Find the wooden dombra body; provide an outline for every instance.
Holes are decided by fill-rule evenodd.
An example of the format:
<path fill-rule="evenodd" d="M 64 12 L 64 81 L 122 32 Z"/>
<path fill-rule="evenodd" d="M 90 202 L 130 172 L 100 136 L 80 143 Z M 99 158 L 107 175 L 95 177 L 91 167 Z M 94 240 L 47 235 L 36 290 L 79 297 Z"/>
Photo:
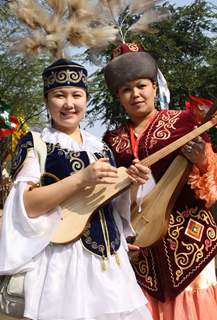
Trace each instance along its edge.
<path fill-rule="evenodd" d="M 132 211 L 132 223 L 137 235 L 135 243 L 143 247 L 148 246 L 158 241 L 166 233 L 168 222 L 170 209 L 174 202 L 174 195 L 182 186 L 181 182 L 183 177 L 186 173 L 188 162 L 183 156 L 177 156 L 162 178 L 150 193 L 144 199 L 141 212 L 138 214 L 138 208 L 134 207 Z M 124 167 L 118 167 L 118 178 L 116 184 L 112 185 L 105 185 L 101 184 L 94 187 L 85 188 L 83 192 L 79 191 L 61 205 L 62 210 L 60 223 L 59 223 L 52 239 L 52 243 L 62 244 L 77 240 L 82 234 L 89 220 L 96 210 L 103 206 L 107 202 L 125 190 L 129 188 L 131 183 Z M 141 161 L 142 164 L 149 167 L 158 161 L 217 124 L 217 117 L 214 118 L 158 151 Z"/>

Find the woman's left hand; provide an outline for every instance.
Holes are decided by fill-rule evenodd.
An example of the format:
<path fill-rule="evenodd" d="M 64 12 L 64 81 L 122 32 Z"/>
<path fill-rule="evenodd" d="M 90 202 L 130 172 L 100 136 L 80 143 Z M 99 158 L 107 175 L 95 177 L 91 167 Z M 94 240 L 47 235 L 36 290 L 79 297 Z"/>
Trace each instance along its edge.
<path fill-rule="evenodd" d="M 193 140 L 188 142 L 185 146 L 183 146 L 181 150 L 185 157 L 198 167 L 201 172 L 205 171 L 206 165 L 205 148 L 206 142 L 200 137 L 198 137 Z"/>
<path fill-rule="evenodd" d="M 138 159 L 134 159 L 133 162 L 133 163 L 127 170 L 128 175 L 131 181 L 136 184 L 138 185 L 143 184 L 149 179 L 151 170 L 146 166 L 142 165 Z"/>

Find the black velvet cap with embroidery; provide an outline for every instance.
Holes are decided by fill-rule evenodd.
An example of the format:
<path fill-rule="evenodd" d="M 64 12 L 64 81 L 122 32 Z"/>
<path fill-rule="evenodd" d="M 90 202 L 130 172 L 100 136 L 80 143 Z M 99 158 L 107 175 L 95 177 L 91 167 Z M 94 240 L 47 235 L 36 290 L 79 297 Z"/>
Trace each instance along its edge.
<path fill-rule="evenodd" d="M 81 65 L 69 60 L 63 59 L 59 59 L 49 66 L 44 70 L 42 75 L 44 83 L 44 94 L 53 89 L 60 87 L 69 87 L 73 86 L 82 88 L 86 90 L 87 90 L 87 70 Z"/>
<path fill-rule="evenodd" d="M 157 72 L 158 70 L 157 65 L 153 57 L 149 53 L 145 52 L 143 48 L 139 45 L 135 43 L 123 43 L 114 50 L 112 54 L 112 60 L 108 63 L 104 69 L 104 75 L 107 86 L 113 95 L 116 95 L 119 88 L 127 82 L 133 80 L 141 78 L 146 78 L 151 80 L 155 82 L 157 79 Z"/>

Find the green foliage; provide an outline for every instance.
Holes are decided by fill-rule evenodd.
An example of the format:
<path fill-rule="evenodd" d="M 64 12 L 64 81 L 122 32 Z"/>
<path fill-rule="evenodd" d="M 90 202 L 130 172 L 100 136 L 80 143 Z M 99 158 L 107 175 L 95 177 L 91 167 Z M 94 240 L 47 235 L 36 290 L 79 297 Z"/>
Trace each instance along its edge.
<path fill-rule="evenodd" d="M 124 110 L 121 106 L 116 98 L 112 97 L 107 89 L 103 80 L 103 76 L 102 71 L 99 71 L 94 74 L 93 79 L 93 83 L 90 78 L 90 96 L 88 108 L 87 113 L 88 115 L 89 125 L 93 125 L 96 119 L 101 119 L 103 124 L 108 123 L 109 118 L 109 123 L 112 128 L 121 123 L 123 118 L 124 120 L 127 116 Z"/>
<path fill-rule="evenodd" d="M 167 2 L 163 4 L 162 8 L 170 13 L 170 17 L 161 22 L 157 23 L 153 26 L 159 30 L 158 33 L 148 33 L 138 36 L 128 33 L 126 40 L 128 42 L 136 41 L 141 43 L 155 58 L 168 83 L 171 94 L 171 99 L 170 108 L 172 109 L 181 107 L 190 95 L 195 95 L 210 99 L 213 99 L 216 95 L 217 73 L 217 40 L 216 35 L 217 29 L 215 21 L 217 17 L 216 8 L 207 2 L 196 0 L 190 5 L 183 7 L 176 7 Z M 109 93 L 105 88 L 102 72 L 98 71 L 91 79 L 90 91 L 91 97 L 89 108 L 89 114 L 90 124 L 94 120 L 99 119 L 108 125 L 113 127 L 118 125 L 126 119 L 126 115 L 115 99 L 111 97 Z M 102 61 L 108 61 L 113 47 L 111 45 L 103 54 Z M 127 24 L 131 25 L 133 19 L 137 18 L 128 16 L 125 20 L 125 29 Z M 87 59 L 90 58 L 88 51 L 87 52 Z"/>
<path fill-rule="evenodd" d="M 1 99 L 7 102 L 11 107 L 11 113 L 17 116 L 21 116 L 25 119 L 27 119 L 30 124 L 39 120 L 39 115 L 42 109 L 43 100 L 42 93 L 42 82 L 41 75 L 43 67 L 46 62 L 46 57 L 38 58 L 33 58 L 27 61 L 23 56 L 15 51 L 15 47 L 12 51 L 12 44 L 17 35 L 23 32 L 22 26 L 15 18 L 11 16 L 6 1 L 1 1 L 0 14 L 0 63 L 1 67 L 0 76 L 0 95 Z"/>
<path fill-rule="evenodd" d="M 37 58 L 33 58 L 28 61 L 22 56 L 11 50 L 12 44 L 14 39 L 18 34 L 21 35 L 23 31 L 22 25 L 12 16 L 10 14 L 8 7 L 8 1 L 0 0 L 0 96 L 1 100 L 6 102 L 11 108 L 11 115 L 22 116 L 24 120 L 30 125 L 37 125 L 42 119 L 41 113 L 43 109 L 42 82 L 41 75 L 44 65 L 47 61 L 47 57 Z M 11 152 L 11 136 L 0 138 L 0 172 L 1 170 L 1 166 L 10 152 Z"/>

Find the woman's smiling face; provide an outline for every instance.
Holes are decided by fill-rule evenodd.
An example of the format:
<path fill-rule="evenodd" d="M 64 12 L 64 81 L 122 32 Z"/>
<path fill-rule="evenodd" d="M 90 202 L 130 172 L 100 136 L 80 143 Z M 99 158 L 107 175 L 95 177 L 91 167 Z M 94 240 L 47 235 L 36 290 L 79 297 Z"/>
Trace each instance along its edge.
<path fill-rule="evenodd" d="M 87 95 L 85 90 L 79 87 L 59 87 L 48 92 L 46 99 L 46 103 L 52 119 L 53 121 L 53 127 L 57 129 L 66 133 L 72 133 L 78 126 L 79 128 L 80 121 L 84 118 L 86 110 L 87 100 Z"/>

